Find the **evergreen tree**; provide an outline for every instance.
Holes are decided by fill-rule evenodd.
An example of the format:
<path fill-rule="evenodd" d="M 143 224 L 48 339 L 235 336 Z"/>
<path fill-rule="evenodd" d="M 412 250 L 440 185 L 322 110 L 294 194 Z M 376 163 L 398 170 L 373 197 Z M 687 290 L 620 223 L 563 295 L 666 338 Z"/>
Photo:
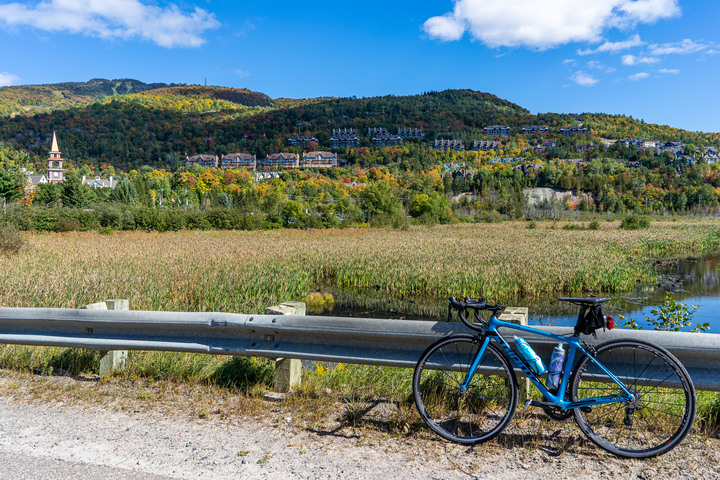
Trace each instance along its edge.
<path fill-rule="evenodd" d="M 118 182 L 115 189 L 113 191 L 110 196 L 110 200 L 116 202 L 131 205 L 138 205 L 138 195 L 134 185 L 127 177 L 123 177 Z"/>
<path fill-rule="evenodd" d="M 4 170 L 0 170 L 0 198 L 5 198 L 6 200 L 10 200 L 19 197 L 21 193 L 21 185 L 18 181 L 17 176 L 9 172 Z"/>
<path fill-rule="evenodd" d="M 85 208 L 96 202 L 96 196 L 91 187 L 83 184 L 81 178 L 76 174 L 70 174 L 64 178 L 65 180 L 62 185 L 62 201 L 64 206 L 74 208 Z"/>

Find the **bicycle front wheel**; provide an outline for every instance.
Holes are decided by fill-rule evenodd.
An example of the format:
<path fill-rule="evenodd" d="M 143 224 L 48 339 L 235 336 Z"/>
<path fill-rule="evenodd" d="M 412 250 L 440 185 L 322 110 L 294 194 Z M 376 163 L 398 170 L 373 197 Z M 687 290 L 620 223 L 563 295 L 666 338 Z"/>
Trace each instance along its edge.
<path fill-rule="evenodd" d="M 631 401 L 603 404 L 574 411 L 576 421 L 581 430 L 598 446 L 618 456 L 634 458 L 648 458 L 665 453 L 676 446 L 687 435 L 693 423 L 696 409 L 696 399 L 693 383 L 686 370 L 676 358 L 663 348 L 642 341 L 626 340 L 608 342 L 598 346 L 595 358 L 622 381 L 635 398 Z M 571 380 L 573 401 L 623 393 L 618 385 L 609 381 L 607 377 L 589 357 L 584 357 L 574 372 Z"/>
<path fill-rule="evenodd" d="M 413 380 L 413 391 L 415 403 L 422 418 L 429 428 L 448 440 L 463 444 L 473 444 L 491 439 L 499 434 L 511 420 L 517 405 L 518 393 L 516 376 L 505 354 L 495 344 L 489 344 L 480 362 L 479 368 L 463 393 L 460 388 L 480 348 L 479 338 L 470 336 L 455 336 L 439 341 L 429 347 L 419 360 L 415 368 Z"/>

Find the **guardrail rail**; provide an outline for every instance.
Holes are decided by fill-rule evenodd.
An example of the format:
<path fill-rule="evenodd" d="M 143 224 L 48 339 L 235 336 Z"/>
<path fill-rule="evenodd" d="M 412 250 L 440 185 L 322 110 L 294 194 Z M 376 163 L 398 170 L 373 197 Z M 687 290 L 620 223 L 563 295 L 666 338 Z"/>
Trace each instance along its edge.
<path fill-rule="evenodd" d="M 257 356 L 278 359 L 295 359 L 380 365 L 411 368 L 429 344 L 441 337 L 456 333 L 467 333 L 467 329 L 459 323 L 273 314 L 257 315 L 222 313 L 157 312 L 153 311 L 36 308 L 0 308 L 0 343 L 84 348 L 102 351 L 127 350 L 154 350 L 203 353 L 221 355 Z M 613 338 L 631 338 L 649 341 L 668 349 L 686 366 L 698 390 L 720 391 L 720 334 L 667 332 L 617 329 L 598 333 L 598 338 L 586 337 L 588 343 L 595 344 Z M 543 358 L 549 358 L 555 342 L 546 338 L 523 335 Z M 569 333 L 573 327 L 538 327 L 556 333 Z"/>

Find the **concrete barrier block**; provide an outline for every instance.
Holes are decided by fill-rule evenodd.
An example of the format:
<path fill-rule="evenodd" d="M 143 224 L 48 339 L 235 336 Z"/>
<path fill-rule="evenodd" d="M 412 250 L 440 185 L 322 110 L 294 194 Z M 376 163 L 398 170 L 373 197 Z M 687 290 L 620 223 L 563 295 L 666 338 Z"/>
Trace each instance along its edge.
<path fill-rule="evenodd" d="M 113 371 L 119 369 L 124 369 L 127 363 L 128 354 L 128 350 L 120 350 L 116 351 L 100 351 L 100 362 L 99 373 L 101 377 L 109 374 Z M 101 302 L 107 310 L 121 310 L 125 311 L 129 310 L 129 300 L 125 299 L 112 299 Z"/>
<path fill-rule="evenodd" d="M 302 376 L 302 362 L 298 359 L 292 359 L 280 358 L 276 360 L 275 367 L 274 388 L 276 392 L 286 392 L 291 388 L 300 385 Z M 305 315 L 306 311 L 306 306 L 304 302 L 286 302 L 279 305 L 268 307 L 265 312 L 266 314 L 277 315 Z"/>

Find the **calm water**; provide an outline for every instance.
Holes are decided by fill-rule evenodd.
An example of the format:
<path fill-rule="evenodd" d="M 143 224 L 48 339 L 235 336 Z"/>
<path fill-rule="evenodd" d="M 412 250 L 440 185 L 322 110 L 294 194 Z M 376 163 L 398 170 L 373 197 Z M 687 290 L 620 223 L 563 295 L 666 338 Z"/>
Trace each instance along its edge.
<path fill-rule="evenodd" d="M 630 294 L 612 296 L 612 301 L 606 304 L 606 313 L 615 316 L 621 315 L 634 320 L 641 326 L 646 326 L 645 316 L 653 317 L 650 311 L 663 303 L 666 292 L 671 292 L 672 298 L 679 302 L 700 306 L 694 317 L 694 323 L 710 323 L 710 333 L 720 333 L 720 255 L 698 259 L 683 260 L 660 269 L 661 279 L 657 285 L 645 286 Z M 343 316 L 429 320 L 444 320 L 447 315 L 447 304 L 443 301 L 423 301 L 412 298 L 392 299 L 382 292 L 354 291 L 333 291 L 335 302 L 333 309 L 308 313 Z M 575 324 L 577 308 L 554 298 L 536 300 L 520 299 L 506 302 L 512 306 L 525 306 L 529 308 L 531 324 L 538 324 L 562 326 Z"/>

